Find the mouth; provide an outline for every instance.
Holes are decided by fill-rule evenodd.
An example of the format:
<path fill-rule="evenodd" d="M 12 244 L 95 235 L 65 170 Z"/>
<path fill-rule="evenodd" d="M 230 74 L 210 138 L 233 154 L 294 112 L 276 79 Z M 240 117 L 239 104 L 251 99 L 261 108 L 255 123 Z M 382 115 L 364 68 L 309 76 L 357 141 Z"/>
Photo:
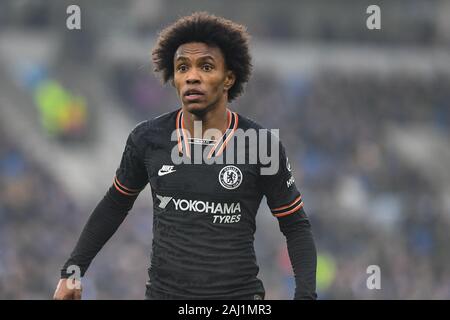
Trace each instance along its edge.
<path fill-rule="evenodd" d="M 187 90 L 183 95 L 184 96 L 186 100 L 191 101 L 195 101 L 200 99 L 205 95 L 202 91 L 194 89 L 189 89 L 191 90 Z"/>

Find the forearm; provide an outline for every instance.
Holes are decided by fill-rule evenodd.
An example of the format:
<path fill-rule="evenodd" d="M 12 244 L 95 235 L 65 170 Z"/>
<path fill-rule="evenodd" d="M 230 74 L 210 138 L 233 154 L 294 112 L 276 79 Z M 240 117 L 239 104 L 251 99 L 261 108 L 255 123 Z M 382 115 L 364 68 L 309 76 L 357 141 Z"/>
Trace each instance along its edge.
<path fill-rule="evenodd" d="M 111 187 L 103 198 L 96 207 L 89 218 L 83 230 L 73 251 L 61 270 L 61 277 L 66 278 L 71 275 L 67 273 L 67 268 L 71 265 L 75 265 L 79 267 L 81 272 L 81 276 L 83 276 L 94 258 L 104 245 L 111 237 L 122 223 L 132 206 L 137 196 L 131 197 L 120 194 L 114 187 Z"/>
<path fill-rule="evenodd" d="M 311 226 L 307 218 L 298 218 L 298 216 L 290 215 L 290 216 L 279 218 L 280 228 L 287 240 L 287 248 L 292 265 L 295 277 L 296 287 L 295 295 L 294 299 L 317 299 L 316 288 L 316 277 L 317 255 L 315 243 L 311 230 Z"/>

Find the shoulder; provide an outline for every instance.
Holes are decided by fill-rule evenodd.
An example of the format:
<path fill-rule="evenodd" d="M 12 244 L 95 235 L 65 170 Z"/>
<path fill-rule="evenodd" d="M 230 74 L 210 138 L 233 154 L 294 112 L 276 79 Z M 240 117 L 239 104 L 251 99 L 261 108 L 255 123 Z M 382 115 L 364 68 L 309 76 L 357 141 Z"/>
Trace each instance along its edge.
<path fill-rule="evenodd" d="M 262 139 L 266 140 L 269 146 L 271 141 L 278 143 L 281 143 L 279 136 L 279 129 L 268 129 L 252 119 L 248 117 L 238 114 L 238 128 L 245 132 L 248 130 L 255 130 L 257 135 L 258 139 Z"/>
<path fill-rule="evenodd" d="M 241 130 L 253 129 L 260 130 L 258 129 L 268 130 L 252 119 L 239 113 L 235 112 L 238 116 L 238 128 L 243 129 Z"/>
<path fill-rule="evenodd" d="M 165 136 L 165 133 L 170 133 L 174 129 L 176 116 L 179 110 L 175 110 L 163 114 L 159 116 L 152 119 L 146 120 L 139 123 L 134 127 L 130 134 L 130 139 L 138 146 L 143 147 L 153 143 L 155 143 L 155 139 L 159 137 Z"/>

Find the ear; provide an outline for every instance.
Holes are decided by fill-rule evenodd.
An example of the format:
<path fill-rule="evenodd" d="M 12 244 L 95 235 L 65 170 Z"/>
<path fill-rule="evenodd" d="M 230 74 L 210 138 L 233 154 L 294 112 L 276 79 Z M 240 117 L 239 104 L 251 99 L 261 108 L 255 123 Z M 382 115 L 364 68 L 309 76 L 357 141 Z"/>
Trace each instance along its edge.
<path fill-rule="evenodd" d="M 234 74 L 231 70 L 228 70 L 227 73 L 226 78 L 224 83 L 224 87 L 227 91 L 228 90 L 234 85 L 236 78 Z"/>

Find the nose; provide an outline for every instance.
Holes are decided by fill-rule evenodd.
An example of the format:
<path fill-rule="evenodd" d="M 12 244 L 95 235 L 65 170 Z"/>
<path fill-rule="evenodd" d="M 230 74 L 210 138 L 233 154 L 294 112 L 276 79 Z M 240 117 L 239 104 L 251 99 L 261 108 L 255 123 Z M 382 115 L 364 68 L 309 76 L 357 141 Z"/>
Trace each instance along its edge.
<path fill-rule="evenodd" d="M 196 84 L 200 83 L 200 78 L 199 74 L 195 68 L 192 68 L 188 73 L 186 79 L 186 83 L 189 84 Z"/>

